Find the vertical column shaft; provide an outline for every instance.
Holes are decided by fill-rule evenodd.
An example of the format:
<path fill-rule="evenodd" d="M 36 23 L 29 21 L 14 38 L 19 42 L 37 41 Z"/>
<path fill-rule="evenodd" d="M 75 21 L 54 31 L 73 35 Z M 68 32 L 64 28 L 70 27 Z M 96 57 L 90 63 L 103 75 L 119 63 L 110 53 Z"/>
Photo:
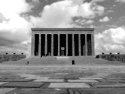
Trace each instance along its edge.
<path fill-rule="evenodd" d="M 88 44 L 87 39 L 87 34 L 85 34 L 85 54 L 87 57 L 88 53 L 87 54 L 88 51 L 87 42 Z"/>
<path fill-rule="evenodd" d="M 47 34 L 45 34 L 45 56 L 47 56 Z"/>
<path fill-rule="evenodd" d="M 68 34 L 66 34 L 66 56 L 68 56 Z"/>
<path fill-rule="evenodd" d="M 94 43 L 94 34 L 91 34 L 91 41 L 92 45 L 91 43 L 92 47 L 92 56 L 96 55 L 95 54 Z"/>
<path fill-rule="evenodd" d="M 53 49 L 54 51 L 53 47 L 54 45 L 53 44 L 53 39 L 54 41 L 53 37 L 53 33 L 51 39 L 51 45 L 52 43 L 51 48 L 51 56 L 53 56 Z"/>
<path fill-rule="evenodd" d="M 80 35 L 82 34 L 79 34 L 79 56 L 81 56 L 81 38 Z"/>
<path fill-rule="evenodd" d="M 35 50 L 35 34 L 32 33 L 31 46 L 31 56 L 35 56 L 35 52 L 34 54 Z"/>
<path fill-rule="evenodd" d="M 60 34 L 58 34 L 58 56 L 60 56 Z"/>
<path fill-rule="evenodd" d="M 73 47 L 72 52 L 72 56 L 75 56 L 75 52 L 74 54 L 75 51 L 74 50 L 74 45 L 75 47 L 74 42 L 74 34 L 72 34 L 72 49 Z"/>
<path fill-rule="evenodd" d="M 39 34 L 39 57 L 41 57 L 41 34 Z"/>

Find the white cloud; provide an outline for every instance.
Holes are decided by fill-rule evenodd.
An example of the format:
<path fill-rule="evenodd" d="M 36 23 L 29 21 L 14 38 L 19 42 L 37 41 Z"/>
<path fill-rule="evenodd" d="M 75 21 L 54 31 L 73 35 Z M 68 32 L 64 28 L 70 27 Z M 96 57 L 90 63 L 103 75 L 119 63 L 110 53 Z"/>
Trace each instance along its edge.
<path fill-rule="evenodd" d="M 92 2 L 102 2 L 106 0 L 104 0 L 92 0 Z"/>
<path fill-rule="evenodd" d="M 22 13 L 30 10 L 30 9 L 29 5 L 24 1 L 26 0 L 0 0 L 0 13 L 7 19 L 9 20 L 5 20 L 1 23 L 0 24 L 0 32 L 7 31 L 5 32 L 10 32 L 14 34 L 15 33 L 21 32 L 25 34 L 27 33 L 25 32 L 27 32 L 29 28 L 28 28 L 30 25 L 28 21 L 27 21 L 22 17 L 19 15 Z"/>
<path fill-rule="evenodd" d="M 80 5 L 86 0 L 72 0 L 74 4 L 76 4 Z M 69 0 L 67 0 L 67 1 L 68 1 Z"/>
<path fill-rule="evenodd" d="M 96 34 L 95 36 L 96 46 L 96 51 L 99 52 L 116 52 L 114 53 L 119 52 L 124 53 L 125 51 L 124 52 L 125 46 L 125 28 L 123 27 L 118 27 L 116 28 L 111 28 L 107 30 L 104 31 L 104 32 Z"/>
<path fill-rule="evenodd" d="M 5 47 L 3 48 L 6 48 L 6 47 L 7 46 L 9 46 L 9 47 L 7 47 L 8 49 L 10 46 L 11 45 L 7 43 L 10 41 L 14 41 L 11 43 L 18 43 L 19 48 L 20 46 L 19 46 L 21 42 L 31 39 L 30 38 L 29 32 L 31 27 L 31 23 L 27 21 L 24 17 L 21 16 L 21 13 L 27 12 L 30 11 L 30 10 L 32 6 L 29 6 L 28 2 L 27 4 L 25 0 L 0 0 L 0 17 L 3 17 L 0 20 L 1 20 L 0 23 L 0 35 L 1 41 L 4 40 L 2 41 L 6 40 L 7 41 L 8 39 L 8 42 L 7 42 L 3 44 Z M 18 49 L 18 48 L 15 48 L 15 50 Z M 12 45 L 14 46 L 14 44 L 11 44 Z M 23 48 L 22 49 L 23 51 Z"/>
<path fill-rule="evenodd" d="M 105 18 L 100 19 L 100 22 L 107 22 L 111 19 L 107 16 L 103 17 Z"/>
<path fill-rule="evenodd" d="M 103 14 L 104 12 L 104 7 L 96 4 L 94 3 L 88 2 L 90 3 L 86 2 L 82 3 L 81 4 L 77 3 L 75 5 L 74 0 L 65 0 L 63 1 L 59 1 L 54 3 L 50 5 L 46 5 L 44 8 L 44 9 L 41 14 L 41 17 L 31 17 L 32 21 L 34 24 L 34 26 L 41 27 L 72 27 L 72 24 L 71 24 L 73 20 L 71 19 L 74 17 L 81 17 L 85 19 L 92 19 Z"/>
<path fill-rule="evenodd" d="M 125 0 L 116 0 L 116 2 L 121 2 L 125 3 Z"/>

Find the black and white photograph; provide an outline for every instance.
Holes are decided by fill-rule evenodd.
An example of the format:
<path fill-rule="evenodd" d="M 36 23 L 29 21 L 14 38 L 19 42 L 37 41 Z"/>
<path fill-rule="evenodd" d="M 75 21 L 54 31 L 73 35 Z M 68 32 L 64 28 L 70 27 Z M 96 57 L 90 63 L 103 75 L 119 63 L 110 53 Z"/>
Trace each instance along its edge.
<path fill-rule="evenodd" d="M 125 0 L 0 0 L 0 94 L 125 94 Z"/>

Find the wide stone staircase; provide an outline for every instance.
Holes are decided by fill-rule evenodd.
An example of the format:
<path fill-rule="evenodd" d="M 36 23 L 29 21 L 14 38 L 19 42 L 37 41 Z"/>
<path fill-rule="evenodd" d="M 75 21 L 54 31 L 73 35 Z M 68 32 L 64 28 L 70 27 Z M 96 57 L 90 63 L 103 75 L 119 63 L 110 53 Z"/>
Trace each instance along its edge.
<path fill-rule="evenodd" d="M 25 65 L 23 64 L 28 65 L 42 65 L 40 64 L 45 65 L 86 65 L 84 64 L 88 65 L 103 64 L 110 64 L 108 65 L 112 64 L 110 65 L 114 64 L 112 65 L 116 64 L 114 65 L 125 64 L 117 61 L 110 61 L 102 59 L 96 59 L 95 57 L 89 56 L 85 56 L 83 57 L 41 57 L 43 58 L 36 57 L 32 57 L 25 59 L 24 59 L 17 61 L 6 62 L 7 65 L 7 63 L 12 64 L 19 64 L 23 65 L 21 64 Z"/>

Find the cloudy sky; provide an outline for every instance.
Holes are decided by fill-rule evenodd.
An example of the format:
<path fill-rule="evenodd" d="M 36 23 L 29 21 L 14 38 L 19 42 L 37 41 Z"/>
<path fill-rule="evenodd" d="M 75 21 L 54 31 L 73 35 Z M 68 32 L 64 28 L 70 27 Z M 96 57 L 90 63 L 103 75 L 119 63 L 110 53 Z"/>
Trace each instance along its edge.
<path fill-rule="evenodd" d="M 31 40 L 30 42 L 31 36 L 31 27 L 52 27 L 50 28 L 58 27 L 56 28 L 65 27 L 63 28 L 71 27 L 75 28 L 76 27 L 84 28 L 85 27 L 94 27 L 95 29 L 95 46 L 96 54 L 104 52 L 107 53 L 111 52 L 115 53 L 119 52 L 121 53 L 125 53 L 125 0 L 0 0 L 0 52 L 25 52 L 26 54 L 30 54 L 30 48 Z"/>

